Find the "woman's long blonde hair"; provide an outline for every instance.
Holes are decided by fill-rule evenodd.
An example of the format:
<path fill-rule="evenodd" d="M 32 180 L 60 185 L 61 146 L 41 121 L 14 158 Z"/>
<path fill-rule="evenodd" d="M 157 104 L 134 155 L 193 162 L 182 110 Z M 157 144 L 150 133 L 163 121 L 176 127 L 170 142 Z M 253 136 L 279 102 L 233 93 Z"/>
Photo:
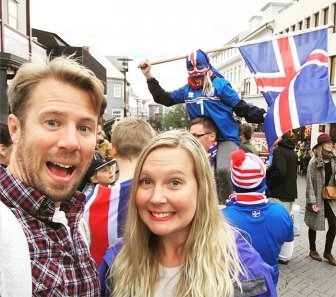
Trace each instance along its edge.
<path fill-rule="evenodd" d="M 211 173 L 210 164 L 206 152 L 199 142 L 188 132 L 174 130 L 160 134 L 150 140 L 141 153 L 135 171 L 130 199 L 129 200 L 123 240 L 124 243 L 110 270 L 110 278 L 112 286 L 112 296 L 123 297 L 135 296 L 144 297 L 152 297 L 159 274 L 159 264 L 157 260 L 159 237 L 152 233 L 140 218 L 135 202 L 135 198 L 141 171 L 145 160 L 153 150 L 164 147 L 171 148 L 181 148 L 187 151 L 193 159 L 194 170 L 198 185 L 198 191 L 196 212 L 191 224 L 190 234 L 185 244 L 183 261 L 181 271 L 181 276 L 178 287 L 177 296 L 203 296 L 210 296 L 214 297 L 233 296 L 234 290 L 234 284 L 240 286 L 240 282 L 238 278 L 239 273 L 245 273 L 238 257 L 235 241 L 235 235 L 231 226 L 221 217 L 218 207 L 218 201 L 215 187 Z"/>

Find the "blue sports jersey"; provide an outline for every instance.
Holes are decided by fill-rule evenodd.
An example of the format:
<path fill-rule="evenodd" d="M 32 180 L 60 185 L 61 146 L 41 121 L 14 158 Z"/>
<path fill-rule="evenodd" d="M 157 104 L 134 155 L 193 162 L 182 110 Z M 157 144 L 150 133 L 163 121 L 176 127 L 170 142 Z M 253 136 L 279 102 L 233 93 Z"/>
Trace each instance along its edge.
<path fill-rule="evenodd" d="M 231 224 L 244 231 L 247 232 L 246 237 L 252 245 L 259 253 L 261 257 L 265 262 L 273 267 L 274 271 L 273 280 L 276 286 L 279 277 L 278 258 L 281 248 L 284 242 L 290 242 L 294 240 L 294 232 L 292 219 L 285 208 L 280 204 L 272 202 L 264 203 L 256 205 L 247 205 L 236 202 L 234 205 L 230 205 L 220 211 Z"/>
<path fill-rule="evenodd" d="M 218 140 L 220 141 L 229 140 L 234 142 L 238 145 L 240 145 L 238 124 L 237 123 L 233 116 L 233 108 L 241 101 L 237 93 L 231 86 L 229 82 L 223 78 L 215 77 L 212 81 L 214 93 L 206 96 L 202 96 L 202 89 L 196 90 L 187 85 L 184 86 L 174 91 L 169 92 L 175 103 L 186 103 L 186 107 L 191 120 L 197 117 L 206 117 L 211 118 L 216 125 L 219 131 Z"/>

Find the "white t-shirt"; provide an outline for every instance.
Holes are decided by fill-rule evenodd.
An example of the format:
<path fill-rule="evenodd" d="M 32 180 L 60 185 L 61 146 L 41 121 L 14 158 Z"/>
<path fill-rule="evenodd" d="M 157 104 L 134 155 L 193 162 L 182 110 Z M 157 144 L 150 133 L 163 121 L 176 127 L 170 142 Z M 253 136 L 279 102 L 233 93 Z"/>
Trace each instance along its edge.
<path fill-rule="evenodd" d="M 55 212 L 53 216 L 52 221 L 56 223 L 60 223 L 64 225 L 66 228 L 68 232 L 69 236 L 71 240 L 72 246 L 73 244 L 73 242 L 70 228 L 68 222 L 68 220 L 66 216 L 64 211 L 61 211 L 59 207 L 56 207 L 55 210 Z"/>
<path fill-rule="evenodd" d="M 159 270 L 160 275 L 160 279 L 157 285 L 154 293 L 154 297 L 175 297 L 177 292 L 177 286 L 180 279 L 181 273 L 181 266 L 169 268 L 160 265 Z"/>

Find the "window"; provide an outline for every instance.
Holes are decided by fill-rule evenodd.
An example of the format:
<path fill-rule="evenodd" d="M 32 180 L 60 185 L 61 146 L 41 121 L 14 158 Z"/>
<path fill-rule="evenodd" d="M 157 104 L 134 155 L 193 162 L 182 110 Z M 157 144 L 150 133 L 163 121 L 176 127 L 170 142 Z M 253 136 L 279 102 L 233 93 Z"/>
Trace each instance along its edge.
<path fill-rule="evenodd" d="M 295 31 L 295 25 L 292 25 L 291 27 L 291 31 Z"/>
<path fill-rule="evenodd" d="M 330 59 L 330 84 L 331 86 L 335 86 L 336 84 L 336 56 L 331 56 Z"/>
<path fill-rule="evenodd" d="M 334 4 L 333 7 L 333 33 L 336 33 L 336 4 Z"/>
<path fill-rule="evenodd" d="M 114 86 L 113 97 L 117 98 L 121 98 L 122 96 L 121 88 L 122 90 L 121 84 L 114 84 Z"/>
<path fill-rule="evenodd" d="M 314 14 L 314 26 L 317 27 L 319 26 L 319 13 L 318 12 Z"/>
<path fill-rule="evenodd" d="M 250 88 L 251 84 L 250 82 L 250 78 L 246 78 L 245 80 L 244 78 L 244 93 L 245 95 L 249 95 L 250 93 Z"/>
<path fill-rule="evenodd" d="M 301 20 L 298 24 L 298 29 L 301 30 L 302 30 L 302 27 L 303 23 Z"/>
<path fill-rule="evenodd" d="M 310 28 L 310 17 L 309 17 L 305 19 L 305 28 L 308 28 L 306 29 Z"/>
<path fill-rule="evenodd" d="M 9 0 L 8 3 L 8 25 L 15 29 L 18 29 L 18 4 L 17 2 L 13 0 Z"/>
<path fill-rule="evenodd" d="M 323 9 L 323 24 L 326 25 L 328 24 L 329 20 L 329 7 L 325 7 L 327 8 Z"/>

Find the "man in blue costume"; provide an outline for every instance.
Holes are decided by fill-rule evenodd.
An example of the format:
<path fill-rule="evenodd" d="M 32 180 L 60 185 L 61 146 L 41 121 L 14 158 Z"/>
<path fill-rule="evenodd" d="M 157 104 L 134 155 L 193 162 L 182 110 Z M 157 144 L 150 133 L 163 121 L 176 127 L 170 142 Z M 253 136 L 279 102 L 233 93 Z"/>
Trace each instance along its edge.
<path fill-rule="evenodd" d="M 233 115 L 233 111 L 238 117 L 244 117 L 247 122 L 262 123 L 266 112 L 264 109 L 251 105 L 240 99 L 236 91 L 232 88 L 230 84 L 210 63 L 208 56 L 201 50 L 199 49 L 186 57 L 186 64 L 189 76 L 187 84 L 176 90 L 167 93 L 160 85 L 158 81 L 153 77 L 150 71 L 152 65 L 147 60 L 139 63 L 139 67 L 142 71 L 147 80 L 149 90 L 153 97 L 155 102 L 166 106 L 170 106 L 181 103 L 186 103 L 186 107 L 191 120 L 197 117 L 206 117 L 211 118 L 219 130 L 218 139 L 218 145 L 216 167 L 216 179 L 219 202 L 223 203 L 232 192 L 232 188 L 230 178 L 230 153 L 239 147 L 240 143 L 238 125 Z"/>

